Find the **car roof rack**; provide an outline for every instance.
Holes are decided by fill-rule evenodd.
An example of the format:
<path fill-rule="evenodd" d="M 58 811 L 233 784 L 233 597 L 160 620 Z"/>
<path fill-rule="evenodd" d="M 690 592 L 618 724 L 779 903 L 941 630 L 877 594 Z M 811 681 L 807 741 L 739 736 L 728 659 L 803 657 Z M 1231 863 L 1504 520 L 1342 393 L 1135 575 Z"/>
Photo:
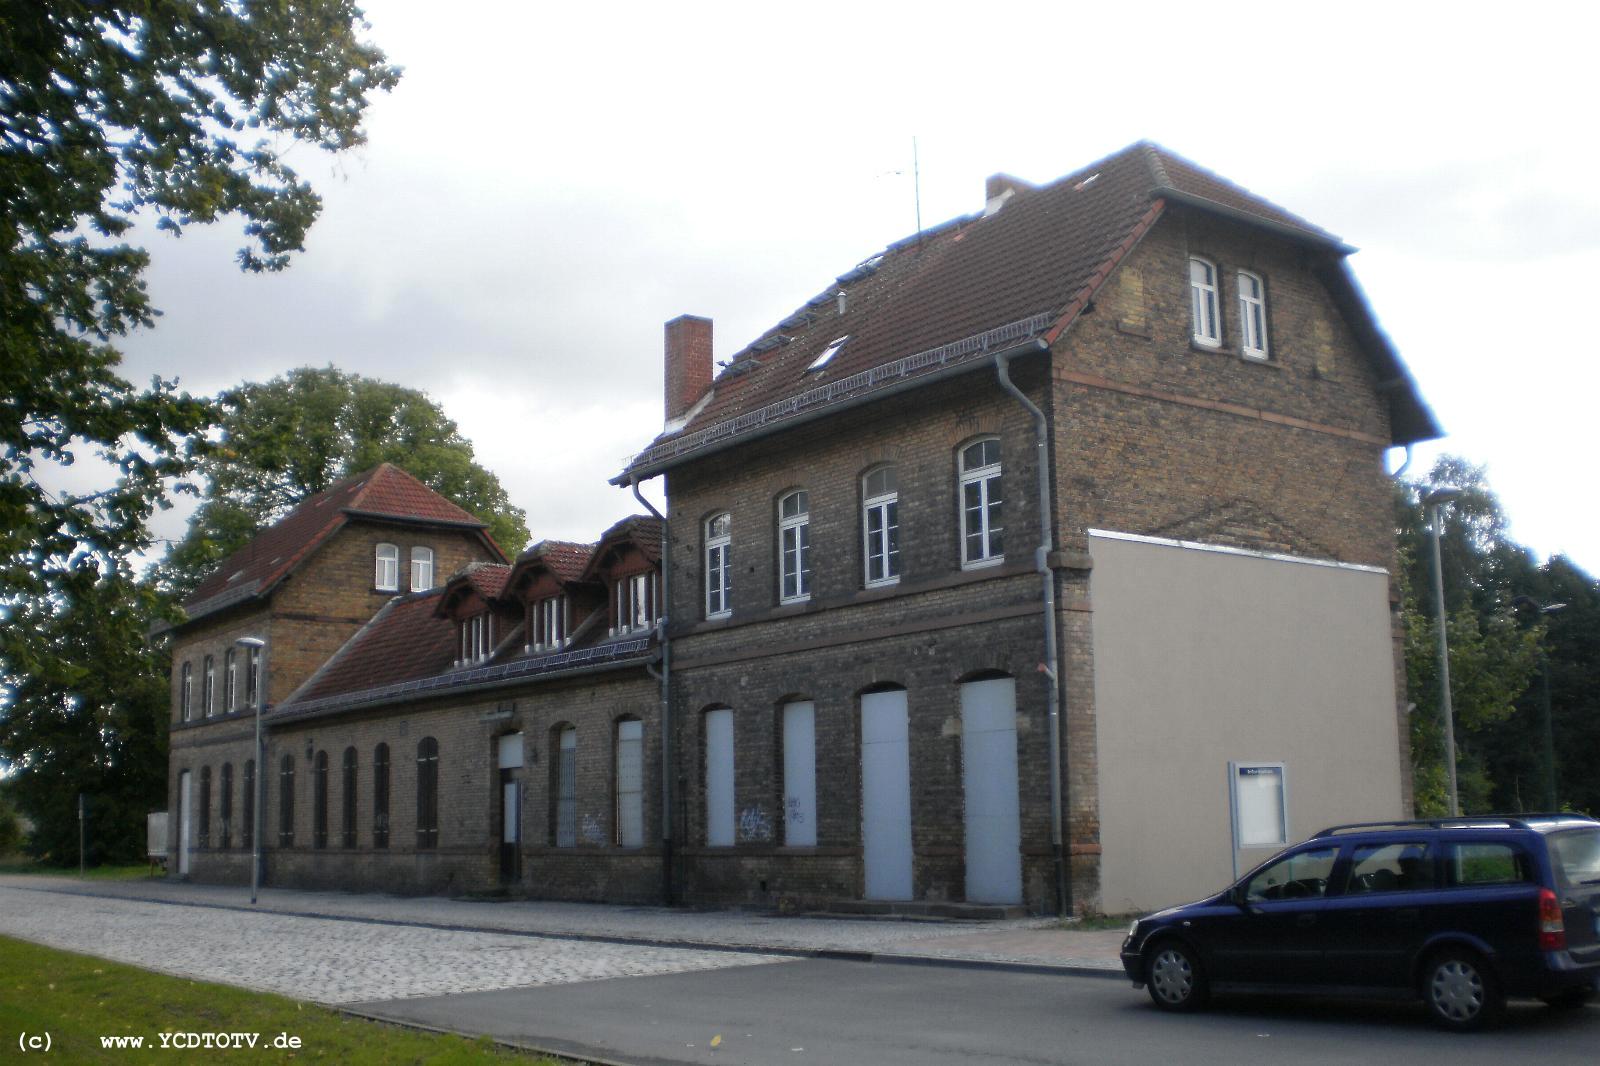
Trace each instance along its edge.
<path fill-rule="evenodd" d="M 1513 815 L 1496 814 L 1461 816 L 1450 818 L 1394 820 L 1334 825 L 1315 833 L 1314 837 L 1330 836 L 1348 832 L 1382 829 L 1429 828 L 1433 829 L 1502 827 L 1517 829 L 1531 829 L 1530 822 L 1570 821 L 1581 822 L 1594 822 L 1590 816 L 1574 812 L 1529 813 L 1525 812 Z"/>

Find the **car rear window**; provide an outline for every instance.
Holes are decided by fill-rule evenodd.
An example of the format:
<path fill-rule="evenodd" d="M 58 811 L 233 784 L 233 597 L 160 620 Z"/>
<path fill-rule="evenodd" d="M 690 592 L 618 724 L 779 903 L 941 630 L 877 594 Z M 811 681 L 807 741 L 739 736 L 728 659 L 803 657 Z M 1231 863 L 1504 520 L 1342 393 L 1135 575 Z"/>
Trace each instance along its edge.
<path fill-rule="evenodd" d="M 1446 884 L 1453 887 L 1483 886 L 1532 882 L 1536 879 L 1529 858 L 1517 848 L 1509 844 L 1494 842 L 1451 842 L 1446 847 Z"/>
<path fill-rule="evenodd" d="M 1600 884 L 1600 828 L 1586 828 L 1552 833 L 1547 838 L 1558 878 L 1565 884 Z"/>

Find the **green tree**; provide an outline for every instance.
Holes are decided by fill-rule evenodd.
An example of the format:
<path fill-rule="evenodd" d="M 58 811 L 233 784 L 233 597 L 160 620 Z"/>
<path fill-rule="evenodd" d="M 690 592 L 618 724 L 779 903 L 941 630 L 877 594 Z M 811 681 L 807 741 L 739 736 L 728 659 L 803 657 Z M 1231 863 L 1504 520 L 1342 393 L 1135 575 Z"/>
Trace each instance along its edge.
<path fill-rule="evenodd" d="M 282 161 L 283 154 L 302 142 L 336 152 L 363 143 L 362 119 L 371 94 L 393 88 L 399 74 L 378 49 L 358 39 L 365 26 L 351 0 L 135 2 L 131 0 L 0 0 L 0 401 L 0 731 L 19 806 L 42 826 L 54 816 L 55 794 L 101 793 L 112 806 L 156 798 L 165 763 L 159 752 L 136 765 L 111 754 L 162 743 L 164 715 L 147 722 L 128 705 L 133 694 L 164 683 L 164 671 L 143 648 L 144 624 L 155 604 L 126 579 L 128 556 L 149 546 L 148 519 L 170 486 L 185 490 L 216 411 L 158 377 L 142 391 L 120 377 L 114 339 L 155 320 L 142 278 L 149 254 L 123 240 L 141 215 L 175 236 L 187 226 L 237 215 L 247 241 L 237 258 L 245 271 L 281 270 L 321 210 L 316 192 Z M 49 471 L 93 454 L 110 464 L 104 488 L 69 494 L 48 489 Z"/>
<path fill-rule="evenodd" d="M 16 854 L 21 849 L 23 842 L 22 826 L 16 812 L 9 799 L 4 793 L 0 791 L 0 858 Z"/>
<path fill-rule="evenodd" d="M 78 844 L 77 795 L 85 794 L 89 805 L 88 848 L 90 862 L 136 859 L 143 854 L 145 813 L 165 806 L 166 730 L 169 701 L 167 652 L 145 641 L 146 626 L 163 611 L 158 595 L 115 570 L 62 604 L 36 598 L 17 605 L 9 623 L 35 633 L 35 646 L 61 666 L 44 670 L 28 658 L 7 660 L 3 679 L 6 703 L 0 716 L 0 759 L 13 770 L 7 793 L 35 825 L 27 849 L 48 862 L 76 864 Z"/>
<path fill-rule="evenodd" d="M 491 535 L 508 553 L 518 552 L 528 539 L 524 511 L 512 505 L 498 478 L 475 461 L 472 445 L 432 399 L 417 390 L 329 368 L 300 368 L 264 383 L 247 383 L 220 395 L 222 436 L 201 466 L 207 482 L 206 496 L 187 533 L 156 571 L 162 587 L 180 597 L 192 589 L 217 563 L 303 499 L 346 477 L 387 461 L 397 465 L 488 524 Z"/>
<path fill-rule="evenodd" d="M 1503 764 L 1508 721 L 1522 722 L 1521 702 L 1536 671 L 1540 631 L 1517 620 L 1511 606 L 1523 578 L 1535 568 L 1528 551 L 1508 539 L 1506 518 L 1482 468 L 1445 455 L 1424 478 L 1396 485 L 1396 503 L 1403 619 L 1406 625 L 1407 692 L 1415 707 L 1410 719 L 1412 758 L 1417 814 L 1438 815 L 1448 812 L 1445 737 L 1439 693 L 1436 615 L 1431 538 L 1421 497 L 1429 490 L 1447 484 L 1462 490 L 1462 496 L 1441 508 L 1441 558 L 1445 596 L 1460 805 L 1464 812 L 1483 812 L 1505 804 L 1494 772 Z"/>

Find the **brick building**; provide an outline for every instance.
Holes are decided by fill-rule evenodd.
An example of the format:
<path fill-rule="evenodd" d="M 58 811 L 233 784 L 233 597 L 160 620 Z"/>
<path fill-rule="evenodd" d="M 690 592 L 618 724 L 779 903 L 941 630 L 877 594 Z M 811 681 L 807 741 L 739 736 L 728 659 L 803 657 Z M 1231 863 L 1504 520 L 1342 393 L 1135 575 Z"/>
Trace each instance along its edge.
<path fill-rule="evenodd" d="M 1355 284 L 1339 239 L 1153 145 L 1140 143 L 1047 186 L 992 177 L 984 211 L 916 235 L 860 262 L 713 373 L 711 321 L 686 315 L 666 325 L 666 430 L 613 481 L 623 486 L 664 477 L 668 514 L 628 518 L 591 545 L 542 542 L 513 562 L 437 496 L 383 509 L 360 498 L 406 476 L 386 467 L 305 503 L 207 582 L 176 645 L 172 774 L 182 868 L 201 878 L 249 876 L 235 823 L 250 708 L 197 717 L 189 685 L 241 635 L 267 635 L 271 673 L 265 843 L 272 882 L 437 891 L 502 883 L 560 898 L 777 903 L 869 900 L 1126 911 L 1192 897 L 1325 821 L 1399 817 L 1411 807 L 1386 452 L 1439 432 Z M 434 552 L 427 580 L 385 581 L 412 542 Z M 346 515 L 309 541 L 307 508 Z"/>

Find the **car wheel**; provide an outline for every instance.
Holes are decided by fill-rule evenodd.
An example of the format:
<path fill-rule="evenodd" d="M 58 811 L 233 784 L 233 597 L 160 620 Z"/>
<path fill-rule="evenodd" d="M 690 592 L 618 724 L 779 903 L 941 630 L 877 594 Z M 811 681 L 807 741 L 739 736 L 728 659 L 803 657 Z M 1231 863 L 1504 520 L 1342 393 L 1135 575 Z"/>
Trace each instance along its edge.
<path fill-rule="evenodd" d="M 1176 940 L 1164 940 L 1153 947 L 1147 971 L 1147 988 L 1154 1003 L 1161 1009 L 1176 1012 L 1189 1012 L 1201 1008 L 1209 997 L 1209 985 L 1201 969 L 1193 949 Z"/>
<path fill-rule="evenodd" d="M 1559 993 L 1539 997 L 1542 1002 L 1551 1008 L 1568 1010 L 1579 1009 L 1586 1005 L 1593 996 L 1593 990 L 1585 985 L 1567 989 Z"/>
<path fill-rule="evenodd" d="M 1432 957 L 1424 971 L 1422 991 L 1432 1017 L 1439 1025 L 1452 1030 L 1473 1030 L 1493 1025 L 1503 1013 L 1504 999 L 1490 966 L 1476 953 L 1465 949 L 1448 949 Z"/>

